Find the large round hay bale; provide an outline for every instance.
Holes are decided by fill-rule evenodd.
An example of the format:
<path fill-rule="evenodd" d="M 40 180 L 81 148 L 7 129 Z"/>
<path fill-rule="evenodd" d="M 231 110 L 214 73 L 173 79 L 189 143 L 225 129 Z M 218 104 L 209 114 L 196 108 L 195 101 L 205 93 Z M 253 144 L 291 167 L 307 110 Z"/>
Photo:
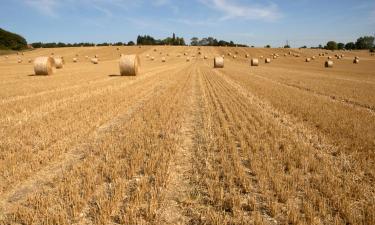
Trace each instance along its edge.
<path fill-rule="evenodd" d="M 359 59 L 357 58 L 356 57 L 353 61 L 354 64 L 358 64 L 359 63 Z"/>
<path fill-rule="evenodd" d="M 55 64 L 56 69 L 60 69 L 63 68 L 64 63 L 64 59 L 61 57 L 56 57 L 54 58 Z"/>
<path fill-rule="evenodd" d="M 135 76 L 138 74 L 140 62 L 138 55 L 123 55 L 120 59 L 119 65 L 120 69 L 120 72 L 122 76 Z"/>
<path fill-rule="evenodd" d="M 265 63 L 270 63 L 271 61 L 271 59 L 270 58 L 266 58 L 265 61 Z"/>
<path fill-rule="evenodd" d="M 97 58 L 91 58 L 91 63 L 96 64 L 98 64 L 99 63 L 99 59 Z"/>
<path fill-rule="evenodd" d="M 312 58 L 310 59 L 315 60 L 316 58 L 316 56 L 312 56 Z"/>
<path fill-rule="evenodd" d="M 34 61 L 34 69 L 35 75 L 50 75 L 54 73 L 55 69 L 55 63 L 53 58 L 51 57 L 37 57 Z"/>
<path fill-rule="evenodd" d="M 329 60 L 328 59 L 325 63 L 325 67 L 328 68 L 332 68 L 333 66 L 333 61 Z"/>
<path fill-rule="evenodd" d="M 166 62 L 166 58 L 164 57 L 162 57 L 161 61 L 164 62 Z"/>
<path fill-rule="evenodd" d="M 310 62 L 311 60 L 311 58 L 307 58 L 306 57 L 305 62 Z"/>
<path fill-rule="evenodd" d="M 222 57 L 215 57 L 214 60 L 214 68 L 223 68 L 224 66 L 224 58 Z"/>
<path fill-rule="evenodd" d="M 258 66 L 259 64 L 259 60 L 256 58 L 252 58 L 251 61 L 251 66 Z"/>

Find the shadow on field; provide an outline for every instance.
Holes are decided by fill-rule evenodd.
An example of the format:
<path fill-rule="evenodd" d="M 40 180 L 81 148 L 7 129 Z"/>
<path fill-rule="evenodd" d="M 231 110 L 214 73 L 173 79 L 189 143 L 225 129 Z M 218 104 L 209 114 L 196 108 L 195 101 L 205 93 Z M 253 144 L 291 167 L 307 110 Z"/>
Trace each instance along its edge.
<path fill-rule="evenodd" d="M 33 74 L 29 74 L 26 76 L 31 76 L 44 77 L 48 77 L 48 75 L 37 75 Z"/>
<path fill-rule="evenodd" d="M 111 77 L 121 77 L 121 75 L 117 74 L 111 74 L 107 76 Z"/>

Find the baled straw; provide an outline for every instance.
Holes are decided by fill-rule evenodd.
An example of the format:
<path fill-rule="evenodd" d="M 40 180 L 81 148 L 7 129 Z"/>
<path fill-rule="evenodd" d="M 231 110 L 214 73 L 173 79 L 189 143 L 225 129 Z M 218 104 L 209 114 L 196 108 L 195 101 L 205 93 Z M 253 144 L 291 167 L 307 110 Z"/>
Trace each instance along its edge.
<path fill-rule="evenodd" d="M 53 58 L 51 57 L 37 57 L 34 61 L 34 69 L 35 75 L 50 75 L 54 73 L 55 69 L 55 63 Z"/>
<path fill-rule="evenodd" d="M 123 55 L 120 59 L 119 65 L 120 69 L 120 72 L 122 76 L 135 76 L 138 74 L 140 62 L 138 55 Z"/>
<path fill-rule="evenodd" d="M 259 64 L 259 60 L 256 58 L 252 58 L 251 61 L 251 66 L 258 66 Z"/>
<path fill-rule="evenodd" d="M 214 60 L 214 68 L 223 68 L 224 66 L 224 58 L 222 57 L 215 57 Z"/>

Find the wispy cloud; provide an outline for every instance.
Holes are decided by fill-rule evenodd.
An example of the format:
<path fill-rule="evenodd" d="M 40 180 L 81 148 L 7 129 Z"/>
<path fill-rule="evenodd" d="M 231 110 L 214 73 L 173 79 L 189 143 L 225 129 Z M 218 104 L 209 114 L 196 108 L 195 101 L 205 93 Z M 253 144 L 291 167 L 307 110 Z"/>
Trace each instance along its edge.
<path fill-rule="evenodd" d="M 59 1 L 57 0 L 24 0 L 26 4 L 34 8 L 40 12 L 44 14 L 50 16 L 55 17 L 57 16 L 56 9 L 59 5 Z"/>
<path fill-rule="evenodd" d="M 236 2 L 228 0 L 200 0 L 200 2 L 213 9 L 221 12 L 224 15 L 219 19 L 223 21 L 238 18 L 249 20 L 257 20 L 274 21 L 282 16 L 276 4 L 272 3 L 268 5 L 243 4 Z"/>

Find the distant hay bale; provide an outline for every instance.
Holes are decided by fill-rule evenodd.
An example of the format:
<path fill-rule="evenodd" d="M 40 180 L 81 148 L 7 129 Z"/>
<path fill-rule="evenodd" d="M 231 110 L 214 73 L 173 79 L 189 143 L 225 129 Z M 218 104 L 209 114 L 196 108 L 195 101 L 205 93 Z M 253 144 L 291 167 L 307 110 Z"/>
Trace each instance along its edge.
<path fill-rule="evenodd" d="M 358 59 L 359 59 L 359 56 L 356 56 L 353 58 Z"/>
<path fill-rule="evenodd" d="M 190 62 L 190 58 L 188 56 L 186 59 L 186 62 Z"/>
<path fill-rule="evenodd" d="M 74 55 L 77 57 L 79 57 L 79 54 Z"/>
<path fill-rule="evenodd" d="M 52 52 L 51 55 L 52 56 L 55 54 Z"/>
<path fill-rule="evenodd" d="M 151 61 L 154 61 L 155 58 L 153 57 L 151 57 Z"/>
<path fill-rule="evenodd" d="M 222 57 L 215 57 L 214 60 L 214 68 L 223 68 L 224 66 L 224 58 Z"/>
<path fill-rule="evenodd" d="M 185 51 L 184 56 L 187 56 L 187 53 Z"/>
<path fill-rule="evenodd" d="M 274 54 L 273 59 L 277 59 L 277 56 L 275 55 Z"/>
<path fill-rule="evenodd" d="M 138 55 L 123 55 L 120 59 L 119 65 L 120 69 L 120 72 L 122 76 L 135 76 L 138 74 L 139 68 L 140 63 Z"/>
<path fill-rule="evenodd" d="M 10 56 L 5 56 L 6 59 L 10 58 L 8 57 Z"/>
<path fill-rule="evenodd" d="M 353 61 L 354 64 L 358 64 L 359 63 L 359 59 L 357 58 L 356 57 Z"/>
<path fill-rule="evenodd" d="M 233 59 L 236 59 L 238 57 L 235 55 L 233 55 Z"/>
<path fill-rule="evenodd" d="M 162 57 L 161 61 L 164 62 L 166 62 L 166 58 L 164 57 Z"/>
<path fill-rule="evenodd" d="M 85 58 L 88 59 L 89 59 L 89 56 L 86 55 Z"/>
<path fill-rule="evenodd" d="M 247 54 L 246 53 L 245 58 L 248 58 L 249 56 L 249 54 Z"/>
<path fill-rule="evenodd" d="M 55 67 L 58 69 L 64 68 L 63 67 L 64 63 L 64 59 L 61 57 L 55 57 L 54 59 L 55 63 Z"/>
<path fill-rule="evenodd" d="M 53 58 L 51 57 L 37 57 L 34 61 L 34 69 L 35 75 L 50 75 L 54 73 L 55 69 L 55 63 Z"/>
<path fill-rule="evenodd" d="M 270 58 L 266 58 L 265 61 L 265 63 L 270 63 L 271 61 L 271 59 Z"/>
<path fill-rule="evenodd" d="M 22 63 L 23 60 L 22 59 L 18 59 L 17 61 L 18 63 Z"/>
<path fill-rule="evenodd" d="M 261 59 L 265 58 L 263 57 L 265 56 L 260 56 Z"/>
<path fill-rule="evenodd" d="M 307 58 L 306 57 L 305 62 L 310 62 L 311 60 L 311 58 Z"/>
<path fill-rule="evenodd" d="M 287 53 L 285 53 L 284 56 L 287 56 Z"/>
<path fill-rule="evenodd" d="M 259 60 L 256 58 L 252 58 L 251 61 L 251 66 L 258 66 L 259 64 Z"/>
<path fill-rule="evenodd" d="M 329 59 L 329 60 L 333 58 L 330 56 L 328 56 L 327 59 Z"/>
<path fill-rule="evenodd" d="M 226 54 L 229 56 L 233 55 L 229 52 L 229 53 Z"/>
<path fill-rule="evenodd" d="M 316 56 L 312 56 L 312 58 L 310 59 L 315 60 L 316 58 Z"/>
<path fill-rule="evenodd" d="M 96 64 L 98 64 L 99 63 L 99 59 L 97 58 L 91 58 L 91 63 Z"/>
<path fill-rule="evenodd" d="M 199 55 L 203 54 L 199 51 L 198 54 Z"/>
<path fill-rule="evenodd" d="M 146 58 L 149 58 L 151 56 L 148 54 L 146 54 Z"/>
<path fill-rule="evenodd" d="M 117 47 L 116 50 L 119 51 L 121 49 Z"/>
<path fill-rule="evenodd" d="M 78 62 L 78 59 L 77 58 L 73 58 L 73 62 L 76 63 Z"/>
<path fill-rule="evenodd" d="M 325 67 L 328 68 L 332 68 L 333 66 L 333 61 L 329 60 L 328 59 L 325 63 Z"/>
<path fill-rule="evenodd" d="M 152 50 L 155 52 L 158 50 L 155 48 Z"/>
<path fill-rule="evenodd" d="M 29 58 L 28 63 L 32 63 L 33 61 L 34 60 L 30 59 Z"/>
<path fill-rule="evenodd" d="M 207 59 L 209 57 L 205 56 L 204 55 L 204 59 Z"/>
<path fill-rule="evenodd" d="M 99 55 L 95 54 L 94 58 L 99 58 Z"/>

